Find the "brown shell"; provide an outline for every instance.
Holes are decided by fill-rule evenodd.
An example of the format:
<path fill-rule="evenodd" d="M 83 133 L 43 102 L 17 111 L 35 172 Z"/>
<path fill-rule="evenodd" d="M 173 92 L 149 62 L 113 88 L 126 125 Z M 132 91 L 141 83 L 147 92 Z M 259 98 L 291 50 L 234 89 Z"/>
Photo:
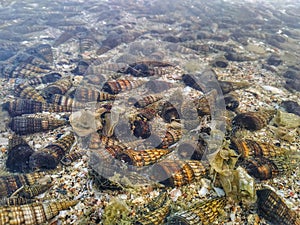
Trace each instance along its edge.
<path fill-rule="evenodd" d="M 245 81 L 239 82 L 225 81 L 221 81 L 219 80 L 218 82 L 223 93 L 224 94 L 226 94 L 232 91 L 236 90 L 250 87 L 250 83 L 249 83 Z"/>
<path fill-rule="evenodd" d="M 49 189 L 52 185 L 49 181 L 49 183 L 43 184 L 42 184 L 24 185 L 18 194 L 21 198 L 22 197 L 29 199 L 34 197 L 42 193 L 43 193 Z"/>
<path fill-rule="evenodd" d="M 67 120 L 59 120 L 57 119 L 44 117 L 42 118 L 31 117 L 27 116 L 28 117 L 22 116 L 12 117 L 9 126 L 16 134 L 23 135 L 40 132 L 49 130 L 54 129 L 60 126 L 67 124 Z"/>
<path fill-rule="evenodd" d="M 33 153 L 34 151 L 21 136 L 13 135 L 9 140 L 9 144 L 7 153 L 6 166 L 7 169 L 12 172 L 29 172 L 30 170 L 29 165 L 28 167 L 29 158 Z"/>
<path fill-rule="evenodd" d="M 60 94 L 62 95 L 66 93 L 71 87 L 72 85 L 71 78 L 68 76 L 60 79 L 55 82 L 50 84 L 42 90 L 43 94 L 44 95 L 46 99 L 51 99 L 52 95 L 56 94 Z"/>
<path fill-rule="evenodd" d="M 159 113 L 159 114 L 165 121 L 169 123 L 175 120 L 176 121 L 180 120 L 180 116 L 179 113 L 174 105 L 167 101 L 161 105 L 161 109 Z"/>
<path fill-rule="evenodd" d="M 201 116 L 207 115 L 211 115 L 211 109 L 209 99 L 210 96 L 203 96 L 193 101 L 193 103 L 194 103 L 197 110 L 198 115 Z"/>
<path fill-rule="evenodd" d="M 49 69 L 45 69 L 35 65 L 25 62 L 21 62 L 14 66 L 9 65 L 4 68 L 3 72 L 2 72 L 5 77 L 10 78 L 22 78 L 26 77 L 37 76 L 43 73 L 47 73 L 51 71 Z"/>
<path fill-rule="evenodd" d="M 35 100 L 41 102 L 46 102 L 44 98 L 35 88 L 30 85 L 26 83 L 22 83 L 18 85 L 17 85 L 14 90 L 15 96 L 18 97 L 25 99 Z"/>
<path fill-rule="evenodd" d="M 62 158 L 70 149 L 73 144 L 74 144 L 75 138 L 73 133 L 69 133 L 56 141 L 48 145 L 44 148 L 34 153 L 30 156 L 30 159 L 29 164 L 32 169 L 52 169 L 56 168 L 56 167 Z"/>
<path fill-rule="evenodd" d="M 120 72 L 133 75 L 133 76 L 138 77 L 146 77 L 156 75 L 162 75 L 167 73 L 167 70 L 165 70 L 161 67 L 172 67 L 173 65 L 169 63 L 165 62 L 155 61 L 139 61 L 141 62 L 136 62 L 131 64 L 127 67 L 120 70 L 118 71 Z"/>
<path fill-rule="evenodd" d="M 237 151 L 241 156 L 242 158 L 255 157 L 265 157 L 267 158 L 274 157 L 286 154 L 286 150 L 283 149 L 275 146 L 269 143 L 263 143 L 248 139 L 244 139 L 244 140 L 236 138 L 231 139 L 231 147 Z"/>
<path fill-rule="evenodd" d="M 82 151 L 78 152 L 74 152 L 70 153 L 63 157 L 60 161 L 63 165 L 67 166 L 71 164 L 71 163 L 77 161 L 75 160 L 81 159 L 84 154 L 86 153 Z"/>
<path fill-rule="evenodd" d="M 233 129 L 238 129 L 243 128 L 252 131 L 260 130 L 261 129 L 268 125 L 269 121 L 272 119 L 275 114 L 275 110 L 260 110 L 262 111 L 241 113 L 234 117 L 233 122 Z"/>
<path fill-rule="evenodd" d="M 273 191 L 269 189 L 263 189 L 261 190 L 257 190 L 257 197 L 258 195 L 257 203 L 259 215 L 260 215 L 273 224 L 288 225 L 300 225 L 300 218 L 297 214 L 297 213 L 290 209 L 280 197 Z"/>
<path fill-rule="evenodd" d="M 27 99 L 15 99 L 17 100 L 7 102 L 2 105 L 3 109 L 8 111 L 11 117 L 18 116 L 25 114 L 33 114 L 43 112 L 71 112 L 73 108 L 69 107 L 60 105 L 52 104 L 45 103 L 33 100 Z"/>
<path fill-rule="evenodd" d="M 27 204 L 19 206 L 14 206 L 0 207 L 0 224 L 15 225 L 24 225 L 22 224 L 30 225 L 43 224 L 57 215 L 58 215 L 61 210 L 65 210 L 72 206 L 76 205 L 79 201 L 73 200 L 71 201 L 60 201 L 48 203 L 37 203 Z"/>
<path fill-rule="evenodd" d="M 250 175 L 262 180 L 270 179 L 280 175 L 286 174 L 290 169 L 288 163 L 288 161 L 284 158 L 274 158 L 256 157 L 257 158 L 252 158 L 246 159 L 241 162 L 241 166 L 245 168 Z"/>
<path fill-rule="evenodd" d="M 136 119 L 131 122 L 130 126 L 134 136 L 138 138 L 140 138 L 145 139 L 150 137 L 151 135 L 151 127 L 149 122 L 146 118 L 138 116 L 137 115 Z"/>
<path fill-rule="evenodd" d="M 168 197 L 168 193 L 166 191 L 162 191 L 159 195 L 154 198 L 147 204 L 147 208 L 151 211 L 153 211 L 160 208 L 161 207 L 167 202 Z"/>
<path fill-rule="evenodd" d="M 125 162 L 129 164 L 129 165 L 138 166 L 146 166 L 155 163 L 164 156 L 165 156 L 171 152 L 171 150 L 169 149 L 153 149 L 139 150 L 127 149 L 116 155 L 116 158 Z"/>
<path fill-rule="evenodd" d="M 175 213 L 175 214 L 168 218 L 168 225 L 180 225 L 178 224 L 187 225 L 197 225 L 201 224 L 205 225 L 212 224 L 218 217 L 220 213 L 224 208 L 226 204 L 226 198 L 224 197 L 219 197 L 221 198 L 217 198 L 200 202 L 196 203 L 191 207 L 187 210 Z"/>
<path fill-rule="evenodd" d="M 107 92 L 111 94 L 117 94 L 121 92 L 131 90 L 140 86 L 144 83 L 144 81 L 138 80 L 134 80 L 118 79 L 120 80 L 108 81 L 103 85 L 103 91 Z"/>
<path fill-rule="evenodd" d="M 163 95 L 159 94 L 151 94 L 153 95 L 148 95 L 142 98 L 137 100 L 134 98 L 129 98 L 128 101 L 132 102 L 135 107 L 139 108 L 143 108 L 149 105 L 162 99 L 163 97 Z"/>
<path fill-rule="evenodd" d="M 195 160 L 177 160 L 173 161 L 167 160 L 155 164 L 153 170 L 153 174 L 152 178 L 155 180 L 159 180 L 164 185 L 173 187 L 177 186 L 181 186 L 199 180 L 207 175 L 209 168 L 208 162 L 203 161 L 202 162 Z"/>
<path fill-rule="evenodd" d="M 27 50 L 27 52 L 37 57 L 42 59 L 43 60 L 48 63 L 53 63 L 53 54 L 51 45 L 47 44 L 40 44 L 40 45 L 33 47 Z"/>
<path fill-rule="evenodd" d="M 134 224 L 137 225 L 158 225 L 163 224 L 164 221 L 170 212 L 170 205 L 168 204 L 164 204 L 166 205 L 162 205 L 160 208 L 153 211 L 147 214 L 142 216 L 136 220 Z"/>
<path fill-rule="evenodd" d="M 173 129 L 169 128 L 166 132 L 166 133 L 160 144 L 156 147 L 159 148 L 163 148 L 163 149 L 167 148 L 172 145 L 176 143 L 181 139 L 182 135 L 182 130 L 178 129 Z"/>
<path fill-rule="evenodd" d="M 79 102 L 74 99 L 70 97 L 59 94 L 53 94 L 51 98 L 50 100 L 49 98 L 49 102 L 51 102 L 51 103 L 67 107 L 68 108 L 73 108 L 73 110 L 78 109 L 84 108 L 84 104 Z"/>
<path fill-rule="evenodd" d="M 21 197 L 12 197 L 6 198 L 8 197 L 4 197 L 0 199 L 0 207 L 3 206 L 16 206 L 21 205 L 28 204 L 32 203 L 36 201 L 35 199 L 29 199 Z"/>
<path fill-rule="evenodd" d="M 23 186 L 26 185 L 32 185 L 42 178 L 45 177 L 45 173 L 41 172 L 33 172 L 35 173 L 21 174 L 15 175 L 1 176 L 0 179 L 0 197 L 10 196 L 12 194 L 17 190 Z"/>
<path fill-rule="evenodd" d="M 110 100 L 114 100 L 116 97 L 117 96 L 113 95 L 103 92 L 88 88 L 84 88 L 82 87 L 76 89 L 75 98 L 77 101 L 82 102 L 91 102 L 96 101 L 98 102 Z"/>
<path fill-rule="evenodd" d="M 116 138 L 112 137 L 108 137 L 101 135 L 100 135 L 97 133 L 92 133 L 90 137 L 88 148 L 89 146 L 89 149 L 98 149 L 102 147 L 103 146 L 110 146 L 119 144 L 119 142 Z"/>
<path fill-rule="evenodd" d="M 30 79 L 26 80 L 26 83 L 32 86 L 35 86 L 41 84 L 45 84 L 54 82 L 60 79 L 61 79 L 61 74 L 60 74 L 56 72 L 54 72 L 38 77 L 28 78 Z"/>

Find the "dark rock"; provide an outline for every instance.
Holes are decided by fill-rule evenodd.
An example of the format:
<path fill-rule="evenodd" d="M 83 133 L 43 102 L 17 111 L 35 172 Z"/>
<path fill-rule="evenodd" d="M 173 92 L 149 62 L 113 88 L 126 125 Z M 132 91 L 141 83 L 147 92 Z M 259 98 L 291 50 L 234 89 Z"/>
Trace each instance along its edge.
<path fill-rule="evenodd" d="M 267 60 L 267 62 L 269 65 L 278 66 L 281 64 L 282 64 L 283 61 L 277 56 L 275 55 L 271 55 Z"/>
<path fill-rule="evenodd" d="M 285 108 L 286 111 L 290 113 L 296 114 L 296 115 L 300 116 L 300 106 L 297 102 L 289 100 L 285 101 L 284 100 L 281 104 L 282 107 Z"/>

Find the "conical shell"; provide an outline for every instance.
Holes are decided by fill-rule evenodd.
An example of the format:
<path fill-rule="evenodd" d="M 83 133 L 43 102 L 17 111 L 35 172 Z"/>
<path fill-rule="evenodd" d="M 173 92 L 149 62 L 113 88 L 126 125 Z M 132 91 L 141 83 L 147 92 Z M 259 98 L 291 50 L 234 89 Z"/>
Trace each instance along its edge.
<path fill-rule="evenodd" d="M 66 152 L 68 152 L 73 144 L 74 144 L 75 138 L 73 132 L 62 137 L 56 141 L 48 145 L 44 148 L 41 150 L 34 153 L 30 156 L 30 159 L 29 164 L 32 169 L 52 169 L 56 168 L 56 167 Z"/>
<path fill-rule="evenodd" d="M 168 220 L 168 225 L 197 225 L 201 224 L 206 225 L 212 224 L 218 217 L 220 213 L 224 208 L 226 204 L 226 200 L 223 196 L 222 198 L 217 198 L 210 200 L 208 200 L 194 204 L 192 207 L 185 211 L 175 213 L 175 214 L 171 216 Z"/>
<path fill-rule="evenodd" d="M 248 130 L 253 131 L 259 130 L 263 128 L 268 125 L 269 121 L 272 119 L 275 114 L 276 111 L 274 110 L 262 110 L 260 111 L 254 112 L 250 112 L 242 113 L 238 114 L 233 120 L 233 128 L 234 130 L 243 128 Z"/>
<path fill-rule="evenodd" d="M 67 120 L 62 120 L 51 118 L 44 117 L 42 118 L 30 117 L 19 116 L 11 118 L 9 125 L 9 126 L 16 134 L 23 135 L 35 133 L 49 130 L 54 129 L 60 126 L 67 124 Z"/>
<path fill-rule="evenodd" d="M 209 166 L 207 162 L 203 161 L 202 162 L 195 160 L 182 160 L 169 161 L 166 160 L 155 164 L 152 175 L 153 174 L 152 178 L 167 186 L 175 187 L 176 186 L 180 186 L 199 180 L 207 175 L 208 169 L 209 171 Z"/>
<path fill-rule="evenodd" d="M 62 95 L 66 93 L 71 87 L 72 85 L 71 79 L 68 75 L 68 77 L 64 77 L 59 80 L 55 81 L 57 82 L 52 83 L 46 87 L 42 90 L 43 94 L 44 95 L 46 99 L 51 99 L 51 98 L 54 94 L 58 94 Z"/>
<path fill-rule="evenodd" d="M 15 88 L 14 93 L 15 91 L 15 96 L 18 97 L 25 99 L 33 100 L 41 102 L 46 102 L 44 98 L 35 88 L 30 85 L 26 83 L 22 83 L 18 85 Z"/>
<path fill-rule="evenodd" d="M 144 83 L 144 81 L 138 80 L 134 80 L 118 79 L 120 80 L 111 81 L 107 81 L 103 86 L 103 91 L 107 92 L 111 94 L 117 94 L 121 92 L 131 90 L 140 86 Z"/>
<path fill-rule="evenodd" d="M 33 114 L 43 112 L 68 112 L 72 111 L 72 108 L 70 107 L 60 105 L 52 104 L 45 103 L 33 100 L 27 99 L 15 99 L 17 100 L 7 102 L 3 104 L 3 109 L 8 111 L 11 117 L 18 116 L 25 114 Z"/>
<path fill-rule="evenodd" d="M 34 172 L 36 173 L 32 173 L 15 175 L 1 176 L 0 179 L 0 197 L 10 196 L 13 193 L 24 185 L 32 185 L 42 178 L 45 177 L 45 173 L 39 172 Z"/>
<path fill-rule="evenodd" d="M 130 165 L 137 166 L 146 166 L 155 163 L 164 156 L 170 153 L 170 149 L 155 149 L 139 150 L 127 149 L 118 154 L 117 154 L 116 158 L 120 160 L 122 160 Z"/>
<path fill-rule="evenodd" d="M 117 96 L 113 95 L 103 92 L 88 88 L 84 88 L 83 87 L 76 89 L 75 98 L 76 101 L 83 102 L 91 102 L 95 101 L 98 102 L 110 100 L 114 100 L 116 97 Z"/>
<path fill-rule="evenodd" d="M 72 201 L 62 201 L 47 203 L 37 203 L 27 204 L 19 206 L 0 207 L 0 224 L 11 225 L 24 225 L 22 224 L 30 225 L 43 224 L 57 215 L 58 215 L 61 210 L 65 210 L 72 206 L 76 205 L 79 201 L 74 200 Z"/>
<path fill-rule="evenodd" d="M 275 146 L 269 143 L 264 143 L 255 141 L 248 139 L 244 139 L 244 140 L 236 138 L 231 139 L 231 145 L 233 149 L 235 149 L 240 155 L 241 153 L 242 158 L 255 157 L 265 157 L 267 158 L 279 156 L 286 154 L 286 150 L 283 149 Z"/>
<path fill-rule="evenodd" d="M 167 216 L 170 212 L 170 205 L 168 204 L 166 204 L 160 207 L 160 208 L 153 211 L 147 214 L 142 216 L 138 219 L 137 220 L 134 224 L 137 225 L 158 225 L 163 224 L 163 223 Z"/>
<path fill-rule="evenodd" d="M 288 225 L 300 225 L 300 219 L 299 215 L 288 207 L 280 197 L 273 191 L 269 189 L 263 189 L 261 190 L 257 190 L 257 194 L 258 198 L 257 202 L 258 210 L 259 214 L 265 218 L 267 220 L 273 224 Z"/>

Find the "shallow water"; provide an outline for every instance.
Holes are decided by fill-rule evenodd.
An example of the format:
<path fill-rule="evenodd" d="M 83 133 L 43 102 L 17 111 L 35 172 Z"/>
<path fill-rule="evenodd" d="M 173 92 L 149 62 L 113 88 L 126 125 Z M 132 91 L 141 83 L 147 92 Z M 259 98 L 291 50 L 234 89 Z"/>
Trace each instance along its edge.
<path fill-rule="evenodd" d="M 185 210 L 192 211 L 191 204 L 226 195 L 226 205 L 215 203 L 224 212 L 211 218 L 214 224 L 261 224 L 280 223 L 283 219 L 274 212 L 266 216 L 261 214 L 256 205 L 255 189 L 272 188 L 294 212 L 287 216 L 292 225 L 293 215 L 300 212 L 299 163 L 300 69 L 300 1 L 209 1 L 150 1 L 145 0 L 127 1 L 0 1 L 0 103 L 22 99 L 35 100 L 36 102 L 17 103 L 19 108 L 11 108 L 10 116 L 5 108 L 1 112 L 0 159 L 2 176 L 16 172 L 20 174 L 43 170 L 53 178 L 52 187 L 33 201 L 46 202 L 54 199 L 79 200 L 76 206 L 47 221 L 48 224 L 133 224 L 138 221 L 142 224 L 160 218 L 155 224 L 172 224 L 175 213 Z M 261 156 L 237 161 L 238 153 L 232 144 L 234 138 L 244 141 L 250 139 L 268 147 L 261 151 L 271 152 L 277 148 L 284 149 L 284 155 L 273 155 L 266 161 L 259 161 Z M 168 191 L 168 201 L 157 210 L 158 214 L 143 216 L 151 211 L 146 204 L 164 190 Z M 191 158 L 207 165 L 210 170 L 205 176 L 198 176 L 194 168 L 183 163 Z M 68 132 L 74 132 L 75 142 L 64 141 L 62 145 L 56 143 Z M 46 157 L 36 154 L 52 145 L 60 146 Z M 55 93 L 71 99 L 63 106 L 57 107 L 63 100 L 54 102 Z M 14 133 L 20 135 L 31 150 L 20 148 L 24 153 L 12 149 L 25 144 L 15 137 Z M 49 119 L 60 119 L 65 125 L 50 127 Z M 120 152 L 106 148 L 113 143 L 126 148 Z M 15 183 L 8 195 L 18 195 L 15 191 L 23 185 Z M 157 102 L 149 107 L 152 111 L 143 112 L 143 106 L 149 101 Z M 45 118 L 43 123 L 23 119 L 29 117 Z M 157 81 L 166 81 L 163 87 L 155 89 L 153 85 Z M 202 148 L 204 155 L 197 159 L 194 152 Z M 189 168 L 176 177 L 174 169 Z M 145 148 L 156 151 L 139 155 Z M 258 116 L 247 116 L 247 112 L 259 112 Z M 117 185 L 102 178 L 111 178 Z M 0 217 L 7 214 L 0 210 Z M 54 82 L 64 80 L 63 85 Z M 169 211 L 168 215 L 163 215 L 164 210 Z M 22 119 L 13 119 L 22 114 Z M 163 165 L 167 161 L 177 162 Z M 204 209 L 209 210 L 213 202 Z M 194 147 L 187 148 L 186 142 Z M 243 175 L 246 170 L 251 176 Z M 8 224 L 0 219 L 0 224 Z M 146 100 L 138 101 L 150 95 Z M 62 158 L 66 155 L 72 158 Z"/>

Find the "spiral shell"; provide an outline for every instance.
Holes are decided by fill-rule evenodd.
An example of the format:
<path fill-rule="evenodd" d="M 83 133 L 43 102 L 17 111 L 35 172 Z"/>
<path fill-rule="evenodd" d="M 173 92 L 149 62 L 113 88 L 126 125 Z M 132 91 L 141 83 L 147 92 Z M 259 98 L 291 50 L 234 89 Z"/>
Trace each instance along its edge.
<path fill-rule="evenodd" d="M 61 74 L 55 72 L 51 73 L 38 77 L 34 77 L 27 80 L 24 82 L 32 86 L 35 86 L 41 84 L 45 84 L 55 82 L 60 79 L 61 79 Z"/>
<path fill-rule="evenodd" d="M 65 153 L 69 151 L 75 140 L 74 134 L 73 133 L 69 133 L 56 141 L 48 145 L 44 148 L 41 150 L 34 153 L 30 156 L 29 164 L 32 169 L 52 169 L 56 168 L 56 167 L 62 158 L 65 154 Z"/>
<path fill-rule="evenodd" d="M 107 92 L 111 94 L 117 94 L 121 92 L 131 90 L 140 86 L 144 83 L 143 81 L 139 80 L 134 80 L 118 79 L 120 80 L 108 81 L 103 85 L 103 91 Z"/>
<path fill-rule="evenodd" d="M 68 121 L 51 118 L 46 117 L 40 118 L 32 117 L 26 116 L 28 117 L 22 116 L 12 117 L 9 126 L 16 134 L 23 135 L 35 133 L 49 130 L 54 129 L 60 126 L 67 124 L 67 122 Z"/>
<path fill-rule="evenodd" d="M 241 140 L 243 139 L 233 138 L 231 141 L 231 145 L 233 149 L 235 149 L 240 155 L 241 153 L 242 158 L 255 157 L 265 157 L 267 158 L 274 157 L 286 154 L 286 150 L 283 149 L 275 146 L 271 144 L 267 143 L 258 142 L 253 140 L 247 139 Z"/>
<path fill-rule="evenodd" d="M 74 152 L 70 153 L 63 157 L 60 161 L 62 164 L 66 166 L 71 165 L 71 163 L 76 161 L 77 160 L 82 158 L 82 156 L 86 153 L 82 151 L 78 152 Z"/>
<path fill-rule="evenodd" d="M 300 223 L 300 219 L 296 212 L 292 211 L 277 194 L 273 191 L 269 189 L 260 189 L 262 190 L 257 190 L 257 194 L 258 198 L 257 202 L 258 210 L 259 214 L 265 218 L 267 220 L 274 224 L 291 225 L 299 225 Z"/>
<path fill-rule="evenodd" d="M 116 97 L 115 95 L 107 94 L 109 93 L 102 92 L 88 88 L 84 88 L 82 87 L 76 89 L 75 99 L 80 102 L 91 102 L 95 101 L 98 102 L 110 100 L 114 100 Z"/>
<path fill-rule="evenodd" d="M 203 92 L 202 88 L 201 87 L 196 81 L 197 80 L 193 75 L 189 74 L 183 74 L 182 76 L 182 80 L 184 83 L 186 85 L 193 88 L 193 89 Z"/>
<path fill-rule="evenodd" d="M 32 203 L 36 201 L 35 199 L 29 199 L 21 197 L 12 197 L 6 198 L 8 197 L 4 197 L 0 199 L 0 207 L 3 206 L 16 206 L 21 205 L 28 204 Z"/>
<path fill-rule="evenodd" d="M 226 203 L 226 199 L 223 197 L 219 198 L 217 198 L 196 203 L 186 211 L 178 212 L 171 216 L 168 220 L 168 225 L 197 225 L 201 224 L 206 225 L 213 223 L 218 217 L 220 213 L 221 210 L 225 207 Z"/>
<path fill-rule="evenodd" d="M 43 193 L 49 189 L 52 185 L 49 181 L 49 183 L 43 184 L 42 184 L 24 185 L 18 194 L 20 197 L 24 197 L 25 198 L 30 199 L 42 193 Z"/>
<path fill-rule="evenodd" d="M 142 98 L 137 100 L 134 98 L 129 98 L 128 101 L 132 102 L 135 107 L 139 108 L 143 108 L 149 105 L 162 99 L 163 97 L 163 95 L 159 94 L 154 95 L 154 94 L 152 95 L 148 95 Z"/>
<path fill-rule="evenodd" d="M 15 99 L 17 100 L 7 102 L 2 105 L 3 109 L 7 111 L 12 117 L 19 116 L 20 116 L 24 114 L 31 114 L 45 112 L 71 112 L 73 108 L 67 106 L 52 104 L 45 103 L 33 100 L 27 99 Z"/>
<path fill-rule="evenodd" d="M 139 150 L 127 149 L 116 155 L 116 158 L 125 162 L 129 164 L 129 165 L 138 166 L 138 167 L 150 165 L 157 162 L 157 161 L 171 152 L 171 150 L 169 149 L 153 149 Z"/>
<path fill-rule="evenodd" d="M 74 110 L 76 109 L 80 109 L 84 108 L 84 104 L 80 102 L 79 102 L 72 98 L 64 95 L 57 94 L 53 94 L 52 96 L 48 101 L 54 104 L 60 105 L 65 107 L 70 108 Z"/>
<path fill-rule="evenodd" d="M 129 65 L 129 66 L 119 71 L 127 74 L 131 74 L 132 76 L 139 77 L 146 77 L 156 75 L 160 75 L 164 74 L 163 69 L 162 71 L 161 67 L 169 67 L 174 66 L 171 64 L 166 62 L 154 61 L 140 61 L 142 62 L 137 62 L 130 64 Z"/>
<path fill-rule="evenodd" d="M 32 55 L 42 59 L 43 60 L 48 63 L 53 63 L 53 54 L 51 45 L 47 44 L 40 44 L 40 45 L 33 47 L 27 50 L 27 54 L 28 53 Z"/>
<path fill-rule="evenodd" d="M 157 147 L 157 148 L 161 148 L 163 149 L 167 148 L 172 145 L 176 143 L 181 139 L 182 135 L 182 130 L 178 129 L 174 129 L 168 128 L 170 129 L 167 129 L 166 133 L 161 142 Z"/>
<path fill-rule="evenodd" d="M 14 93 L 15 91 L 15 96 L 18 97 L 25 99 L 35 100 L 41 102 L 46 102 L 43 96 L 33 87 L 27 83 L 22 83 L 18 85 L 15 88 Z"/>
<path fill-rule="evenodd" d="M 170 204 L 164 204 L 166 205 L 162 205 L 160 208 L 153 211 L 147 214 L 142 216 L 138 219 L 136 220 L 134 224 L 137 225 L 158 225 L 163 224 L 163 223 L 167 216 L 170 212 Z"/>
<path fill-rule="evenodd" d="M 58 94 L 62 95 L 66 93 L 71 87 L 72 85 L 71 79 L 68 75 L 67 77 L 64 77 L 49 85 L 42 90 L 43 94 L 43 96 L 47 99 L 51 99 L 51 98 L 54 94 Z"/>
<path fill-rule="evenodd" d="M 175 120 L 176 121 L 180 120 L 180 116 L 179 113 L 174 105 L 167 101 L 162 104 L 161 109 L 159 114 L 165 121 L 169 123 Z"/>
<path fill-rule="evenodd" d="M 250 175 L 261 180 L 264 180 L 273 178 L 277 176 L 286 174 L 290 169 L 290 168 L 287 161 L 286 162 L 286 158 L 274 158 L 256 157 L 257 158 L 252 158 L 246 159 L 241 162 L 241 166 L 245 168 Z"/>
<path fill-rule="evenodd" d="M 29 158 L 33 153 L 34 151 L 21 136 L 14 135 L 9 139 L 8 154 L 6 162 L 6 167 L 9 171 L 16 172 L 28 172 L 30 171 L 29 164 Z"/>
<path fill-rule="evenodd" d="M 58 215 L 61 210 L 65 210 L 72 206 L 76 205 L 79 201 L 73 200 L 71 201 L 62 201 L 47 203 L 37 203 L 27 204 L 19 206 L 14 206 L 0 207 L 0 224 L 22 225 L 23 224 L 33 225 L 38 224 L 43 224 L 57 215 Z"/>
<path fill-rule="evenodd" d="M 36 65 L 34 65 L 30 63 L 25 62 L 21 62 L 16 65 L 7 65 L 2 71 L 3 75 L 7 78 L 22 78 L 26 77 L 37 76 L 44 73 L 48 73 L 51 71 L 47 68 L 42 68 Z"/>
<path fill-rule="evenodd" d="M 40 179 L 45 177 L 45 173 L 41 172 L 33 172 L 35 173 L 21 174 L 15 175 L 1 176 L 0 179 L 0 197 L 10 196 L 12 194 L 17 190 L 23 186 L 26 185 L 32 185 L 39 181 Z"/>
<path fill-rule="evenodd" d="M 241 113 L 234 117 L 233 122 L 233 129 L 237 129 L 242 128 L 252 131 L 259 130 L 265 127 L 273 117 L 275 114 L 275 110 L 260 110 L 262 111 Z"/>
<path fill-rule="evenodd" d="M 153 172 L 153 179 L 158 180 L 163 184 L 167 186 L 175 187 L 176 186 L 180 186 L 199 180 L 207 175 L 209 167 L 207 162 L 202 162 L 195 160 L 180 160 L 170 161 L 165 160 L 154 165 Z"/>

